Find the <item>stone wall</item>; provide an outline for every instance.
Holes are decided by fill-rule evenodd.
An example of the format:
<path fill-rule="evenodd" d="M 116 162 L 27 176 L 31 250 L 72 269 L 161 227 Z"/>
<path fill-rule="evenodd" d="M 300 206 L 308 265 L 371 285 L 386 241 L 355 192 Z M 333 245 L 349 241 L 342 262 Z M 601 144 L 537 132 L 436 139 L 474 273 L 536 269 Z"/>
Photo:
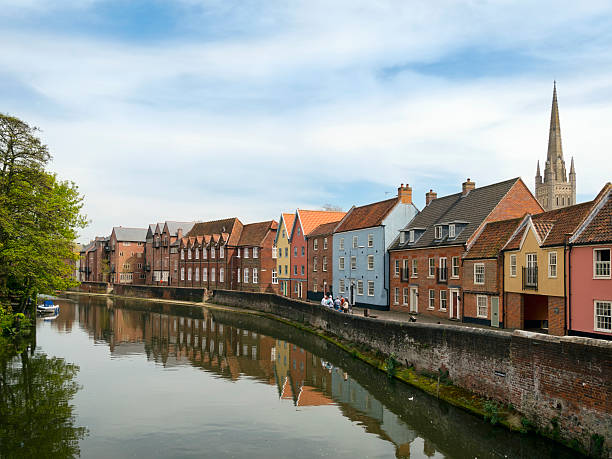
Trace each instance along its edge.
<path fill-rule="evenodd" d="M 415 365 L 416 369 L 436 373 L 440 369 L 448 372 L 454 384 L 504 403 L 510 403 L 540 429 L 551 431 L 568 441 L 575 438 L 588 448 L 594 435 L 603 436 L 607 448 L 612 449 L 612 384 L 612 342 L 587 338 L 550 336 L 522 331 L 508 332 L 449 325 L 394 322 L 343 314 L 318 305 L 269 294 L 215 290 L 211 302 L 267 312 L 298 322 L 314 326 L 356 343 L 365 344 L 388 355 L 394 353 L 402 363 Z"/>
<path fill-rule="evenodd" d="M 175 300 L 195 302 L 203 302 L 207 291 L 205 288 L 194 288 L 163 286 L 156 286 L 121 284 L 95 283 L 91 282 L 82 282 L 76 291 L 89 293 L 103 293 L 140 298 Z"/>
<path fill-rule="evenodd" d="M 105 282 L 81 282 L 81 283 L 76 290 L 87 293 L 99 293 L 104 294 L 109 293 L 112 289 L 112 285 Z"/>

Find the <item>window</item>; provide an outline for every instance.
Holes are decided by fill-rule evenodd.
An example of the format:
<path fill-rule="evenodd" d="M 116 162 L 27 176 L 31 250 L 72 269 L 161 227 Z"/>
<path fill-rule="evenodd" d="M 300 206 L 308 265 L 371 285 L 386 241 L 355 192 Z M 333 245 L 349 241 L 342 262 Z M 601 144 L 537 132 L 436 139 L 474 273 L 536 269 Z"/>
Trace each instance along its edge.
<path fill-rule="evenodd" d="M 237 270 L 237 282 L 240 283 L 242 279 L 241 276 L 241 270 L 239 267 Z"/>
<path fill-rule="evenodd" d="M 549 252 L 548 255 L 548 277 L 552 278 L 556 278 L 557 276 L 557 253 L 555 252 Z"/>
<path fill-rule="evenodd" d="M 244 283 L 248 283 L 249 281 L 249 268 L 244 268 L 243 273 L 243 281 Z"/>
<path fill-rule="evenodd" d="M 510 276 L 512 277 L 516 277 L 517 273 L 517 259 L 516 254 L 512 254 L 511 256 L 510 254 Z"/>
<path fill-rule="evenodd" d="M 219 282 L 224 282 L 224 268 L 220 268 L 219 271 Z"/>
<path fill-rule="evenodd" d="M 188 259 L 191 260 L 192 258 L 192 250 L 190 249 L 187 250 Z"/>
<path fill-rule="evenodd" d="M 323 241 L 323 249 L 325 249 L 325 251 L 328 247 L 328 240 L 326 236 Z"/>
<path fill-rule="evenodd" d="M 212 259 L 216 258 L 216 250 L 214 246 L 212 246 L 211 249 L 211 257 Z"/>
<path fill-rule="evenodd" d="M 185 274 L 184 267 L 181 267 L 180 272 L 180 280 L 183 281 L 184 281 L 185 277 Z"/>
<path fill-rule="evenodd" d="M 192 269 L 190 268 L 188 268 L 187 275 L 187 280 L 190 281 L 192 280 Z"/>
<path fill-rule="evenodd" d="M 368 283 L 368 296 L 374 296 L 375 292 L 374 283 L 374 281 L 369 280 Z"/>
<path fill-rule="evenodd" d="M 485 281 L 485 270 L 484 263 L 475 263 L 474 266 L 474 283 L 476 284 L 483 285 Z"/>
<path fill-rule="evenodd" d="M 138 269 L 142 269 L 142 263 L 137 263 L 137 267 Z"/>
<path fill-rule="evenodd" d="M 208 253 L 206 248 L 203 248 L 202 251 L 202 257 L 203 259 L 207 259 Z"/>
<path fill-rule="evenodd" d="M 294 275 L 297 275 L 298 273 L 298 266 L 296 265 L 294 265 Z"/>
<path fill-rule="evenodd" d="M 243 250 L 243 257 L 247 259 L 249 258 L 249 248 L 247 247 L 246 246 Z"/>
<path fill-rule="evenodd" d="M 323 263 L 322 268 L 323 272 L 327 272 L 327 257 L 325 256 L 323 256 Z"/>
<path fill-rule="evenodd" d="M 400 244 L 404 244 L 405 242 L 405 231 L 400 231 Z"/>
<path fill-rule="evenodd" d="M 357 283 L 357 295 L 363 295 L 364 291 L 363 281 L 362 280 L 358 280 Z"/>
<path fill-rule="evenodd" d="M 456 257 L 452 257 L 452 268 L 451 277 L 456 278 L 460 277 L 459 276 L 459 257 L 455 256 Z"/>
<path fill-rule="evenodd" d="M 198 282 L 199 282 L 199 267 L 196 267 L 195 270 L 195 281 Z"/>
<path fill-rule="evenodd" d="M 301 265 L 301 275 L 303 276 L 305 273 L 305 266 L 303 265 Z"/>
<path fill-rule="evenodd" d="M 184 249 L 182 250 L 181 251 L 180 257 L 182 261 L 183 260 L 185 259 L 185 249 Z M 120 255 L 122 255 L 121 253 Z"/>
<path fill-rule="evenodd" d="M 368 265 L 368 270 L 374 270 L 374 255 L 368 255 L 367 259 Z"/>
<path fill-rule="evenodd" d="M 202 281 L 206 282 L 208 279 L 208 270 L 205 266 L 205 268 L 203 268 L 202 277 Z"/>
<path fill-rule="evenodd" d="M 340 238 L 339 243 L 339 250 L 344 250 L 344 238 Z"/>
<path fill-rule="evenodd" d="M 195 259 L 199 259 L 199 248 L 196 248 L 195 251 Z"/>
<path fill-rule="evenodd" d="M 285 238 L 286 238 L 286 232 L 284 228 L 282 231 L 282 237 Z"/>
<path fill-rule="evenodd" d="M 449 238 L 454 238 L 455 236 L 455 225 L 453 224 L 449 224 Z"/>
<path fill-rule="evenodd" d="M 397 286 L 394 290 L 394 304 L 398 305 L 399 303 L 399 290 L 400 290 Z"/>
<path fill-rule="evenodd" d="M 345 293 L 345 281 L 344 279 L 340 279 L 339 282 L 339 293 Z"/>
<path fill-rule="evenodd" d="M 304 256 L 305 254 L 305 248 L 303 245 L 301 248 L 301 256 Z"/>
<path fill-rule="evenodd" d="M 447 308 L 447 291 L 445 290 L 441 290 L 440 293 L 440 310 L 444 310 L 444 312 Z"/>
<path fill-rule="evenodd" d="M 219 258 L 224 258 L 224 247 L 222 244 L 219 249 Z"/>
<path fill-rule="evenodd" d="M 400 271 L 400 262 L 399 260 L 395 260 L 394 273 L 394 277 L 399 277 Z"/>
<path fill-rule="evenodd" d="M 431 289 L 429 289 L 429 296 L 428 309 L 434 309 L 435 307 L 435 290 Z"/>
<path fill-rule="evenodd" d="M 410 230 L 409 235 L 409 242 L 412 243 L 414 242 L 415 238 L 415 232 L 414 230 Z"/>
<path fill-rule="evenodd" d="M 317 257 L 313 257 L 313 272 L 316 272 L 317 270 L 318 261 Z"/>
<path fill-rule="evenodd" d="M 357 237 L 356 235 L 352 237 L 352 246 L 353 248 L 357 248 L 358 246 L 358 235 Z"/>
<path fill-rule="evenodd" d="M 477 295 L 477 317 L 486 319 L 488 316 L 488 297 L 485 295 Z"/>
<path fill-rule="evenodd" d="M 258 247 L 253 247 L 252 252 L 252 258 L 257 259 L 258 257 Z"/>
<path fill-rule="evenodd" d="M 417 258 L 413 258 L 412 261 L 412 277 L 417 277 L 418 275 L 418 265 Z"/>
<path fill-rule="evenodd" d="M 313 242 L 313 250 L 318 250 L 318 239 L 314 239 Z"/>
<path fill-rule="evenodd" d="M 408 305 L 409 293 L 409 289 L 407 288 L 403 288 L 403 293 L 402 304 L 404 305 Z"/>
<path fill-rule="evenodd" d="M 272 272 L 272 284 L 278 284 L 278 278 L 277 271 L 273 269 Z"/>
<path fill-rule="evenodd" d="M 595 300 L 595 318 L 594 329 L 597 331 L 608 332 L 612 332 L 612 301 L 603 301 Z"/>
<path fill-rule="evenodd" d="M 428 259 L 429 265 L 428 277 L 432 278 L 435 277 L 435 260 L 434 258 L 430 258 Z"/>
<path fill-rule="evenodd" d="M 288 257 L 289 255 L 289 251 L 288 247 L 285 247 L 285 257 Z"/>
<path fill-rule="evenodd" d="M 253 268 L 252 283 L 254 284 L 258 284 L 258 270 L 257 268 Z"/>
<path fill-rule="evenodd" d="M 404 259 L 403 262 L 403 269 L 402 278 L 403 280 L 407 280 L 409 276 L 409 261 L 408 259 Z"/>
<path fill-rule="evenodd" d="M 294 285 L 294 293 L 298 293 L 298 285 L 296 282 Z"/>
<path fill-rule="evenodd" d="M 594 278 L 611 278 L 611 270 L 610 249 L 594 249 Z"/>
<path fill-rule="evenodd" d="M 215 268 L 211 268 L 211 281 L 214 282 L 215 282 Z"/>
<path fill-rule="evenodd" d="M 288 265 L 284 265 L 285 276 L 286 275 L 288 275 Z"/>
<path fill-rule="evenodd" d="M 345 268 L 345 261 L 344 257 L 339 257 L 339 270 L 344 270 Z"/>
<path fill-rule="evenodd" d="M 129 242 L 123 242 L 123 246 L 129 246 L 132 244 Z"/>
<path fill-rule="evenodd" d="M 241 258 L 241 249 L 239 248 L 237 248 L 237 258 Z M 273 254 L 276 249 L 277 248 L 273 247 Z"/>
<path fill-rule="evenodd" d="M 297 256 L 298 254 L 298 250 L 297 247 L 298 246 L 294 247 L 294 256 L 298 257 Z"/>
<path fill-rule="evenodd" d="M 351 270 L 355 270 L 357 269 L 357 265 L 356 256 L 351 256 Z"/>
<path fill-rule="evenodd" d="M 446 281 L 447 279 L 447 258 L 442 256 L 439 260 L 439 280 L 442 281 Z"/>
<path fill-rule="evenodd" d="M 374 235 L 372 234 L 368 234 L 368 241 L 367 243 L 368 247 L 373 247 L 374 245 Z"/>
<path fill-rule="evenodd" d="M 442 226 L 435 226 L 435 239 L 441 239 L 442 237 Z"/>

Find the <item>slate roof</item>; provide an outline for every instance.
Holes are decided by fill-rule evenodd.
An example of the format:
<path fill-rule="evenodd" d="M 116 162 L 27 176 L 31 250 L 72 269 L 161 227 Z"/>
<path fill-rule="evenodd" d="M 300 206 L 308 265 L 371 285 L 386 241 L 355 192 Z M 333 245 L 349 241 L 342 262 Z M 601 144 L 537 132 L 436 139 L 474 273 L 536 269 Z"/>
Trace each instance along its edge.
<path fill-rule="evenodd" d="M 585 225 L 580 231 L 573 243 L 580 244 L 597 243 L 612 242 L 612 184 L 608 183 L 604 188 L 600 194 L 603 201 L 602 205 L 598 207 L 585 223 Z M 598 195 L 596 201 L 600 200 Z"/>
<path fill-rule="evenodd" d="M 265 238 L 269 231 L 276 229 L 277 225 L 275 221 L 271 219 L 271 221 L 258 222 L 245 225 L 244 224 L 238 246 L 254 246 L 261 247 Z"/>
<path fill-rule="evenodd" d="M 473 259 L 496 258 L 502 249 L 514 232 L 524 219 L 524 217 L 487 223 L 475 241 L 466 253 L 463 259 Z"/>
<path fill-rule="evenodd" d="M 187 234 L 187 236 L 191 236 L 214 235 L 218 238 L 221 233 L 230 233 L 230 238 L 225 242 L 229 245 L 235 246 L 238 242 L 243 225 L 236 217 L 226 219 L 204 222 L 195 223 L 191 229 Z"/>
<path fill-rule="evenodd" d="M 420 228 L 425 230 L 421 237 L 413 243 L 409 243 L 407 237 L 405 243 L 401 245 L 399 235 L 388 250 L 411 248 L 437 247 L 461 244 L 465 244 L 486 218 L 510 190 L 521 178 L 515 178 L 471 190 L 465 197 L 461 192 L 435 199 L 418 214 L 403 230 L 407 230 Z M 449 223 L 447 222 L 460 221 L 467 222 L 467 226 L 460 231 L 455 238 L 449 240 L 446 236 L 440 240 L 435 240 L 434 228 L 435 224 Z"/>
<path fill-rule="evenodd" d="M 322 224 L 340 221 L 346 214 L 346 212 L 342 212 L 318 210 L 308 210 L 298 209 L 297 211 L 304 235 L 307 236 L 317 227 Z"/>
<path fill-rule="evenodd" d="M 116 239 L 117 241 L 138 242 L 146 242 L 146 238 L 148 229 L 146 228 L 129 228 L 119 226 L 121 227 L 114 227 L 113 230 L 115 233 Z"/>
<path fill-rule="evenodd" d="M 373 227 L 381 225 L 383 220 L 394 207 L 399 203 L 399 199 L 396 197 L 394 198 L 377 202 L 362 206 L 357 207 L 353 207 L 339 225 L 335 232 L 343 232 Z"/>
<path fill-rule="evenodd" d="M 322 224 L 318 226 L 312 231 L 308 234 L 308 238 L 313 237 L 329 235 L 333 233 L 334 229 L 338 224 L 338 221 Z"/>
<path fill-rule="evenodd" d="M 170 236 L 177 236 L 178 230 L 180 227 L 183 231 L 183 235 L 189 233 L 193 227 L 197 222 L 193 221 L 189 222 L 166 221 L 165 225 L 167 225 Z M 163 232 L 164 225 L 161 225 L 162 230 Z"/>

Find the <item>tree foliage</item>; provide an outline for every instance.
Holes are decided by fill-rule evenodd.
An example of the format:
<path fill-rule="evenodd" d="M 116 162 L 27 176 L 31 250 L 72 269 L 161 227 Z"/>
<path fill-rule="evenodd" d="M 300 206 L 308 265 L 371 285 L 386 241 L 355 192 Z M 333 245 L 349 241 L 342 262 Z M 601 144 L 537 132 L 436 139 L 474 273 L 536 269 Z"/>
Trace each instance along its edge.
<path fill-rule="evenodd" d="M 73 249 L 78 229 L 86 226 L 86 219 L 81 213 L 83 199 L 73 182 L 59 180 L 57 176 L 45 169 L 51 158 L 47 148 L 38 137 L 39 130 L 14 117 L 0 114 L 0 297 L 5 306 L 11 301 L 18 303 L 18 310 L 23 310 L 28 299 L 40 293 L 51 293 L 57 289 L 65 289 L 75 283 L 69 261 L 78 258 Z"/>

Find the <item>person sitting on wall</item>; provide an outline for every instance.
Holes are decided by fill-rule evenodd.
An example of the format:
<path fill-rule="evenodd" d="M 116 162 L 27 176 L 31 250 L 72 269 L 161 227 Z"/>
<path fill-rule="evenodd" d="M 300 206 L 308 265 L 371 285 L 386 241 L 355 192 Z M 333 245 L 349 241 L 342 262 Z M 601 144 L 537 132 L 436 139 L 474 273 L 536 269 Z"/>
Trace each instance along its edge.
<path fill-rule="evenodd" d="M 331 296 L 328 296 L 327 301 L 327 306 L 332 309 L 334 308 L 334 304 L 333 300 Z"/>
<path fill-rule="evenodd" d="M 324 295 L 321 301 L 321 305 L 326 306 L 327 306 L 327 295 Z"/>
<path fill-rule="evenodd" d="M 336 299 L 334 301 L 334 309 L 337 310 L 341 310 L 341 305 L 340 300 L 337 296 Z"/>

